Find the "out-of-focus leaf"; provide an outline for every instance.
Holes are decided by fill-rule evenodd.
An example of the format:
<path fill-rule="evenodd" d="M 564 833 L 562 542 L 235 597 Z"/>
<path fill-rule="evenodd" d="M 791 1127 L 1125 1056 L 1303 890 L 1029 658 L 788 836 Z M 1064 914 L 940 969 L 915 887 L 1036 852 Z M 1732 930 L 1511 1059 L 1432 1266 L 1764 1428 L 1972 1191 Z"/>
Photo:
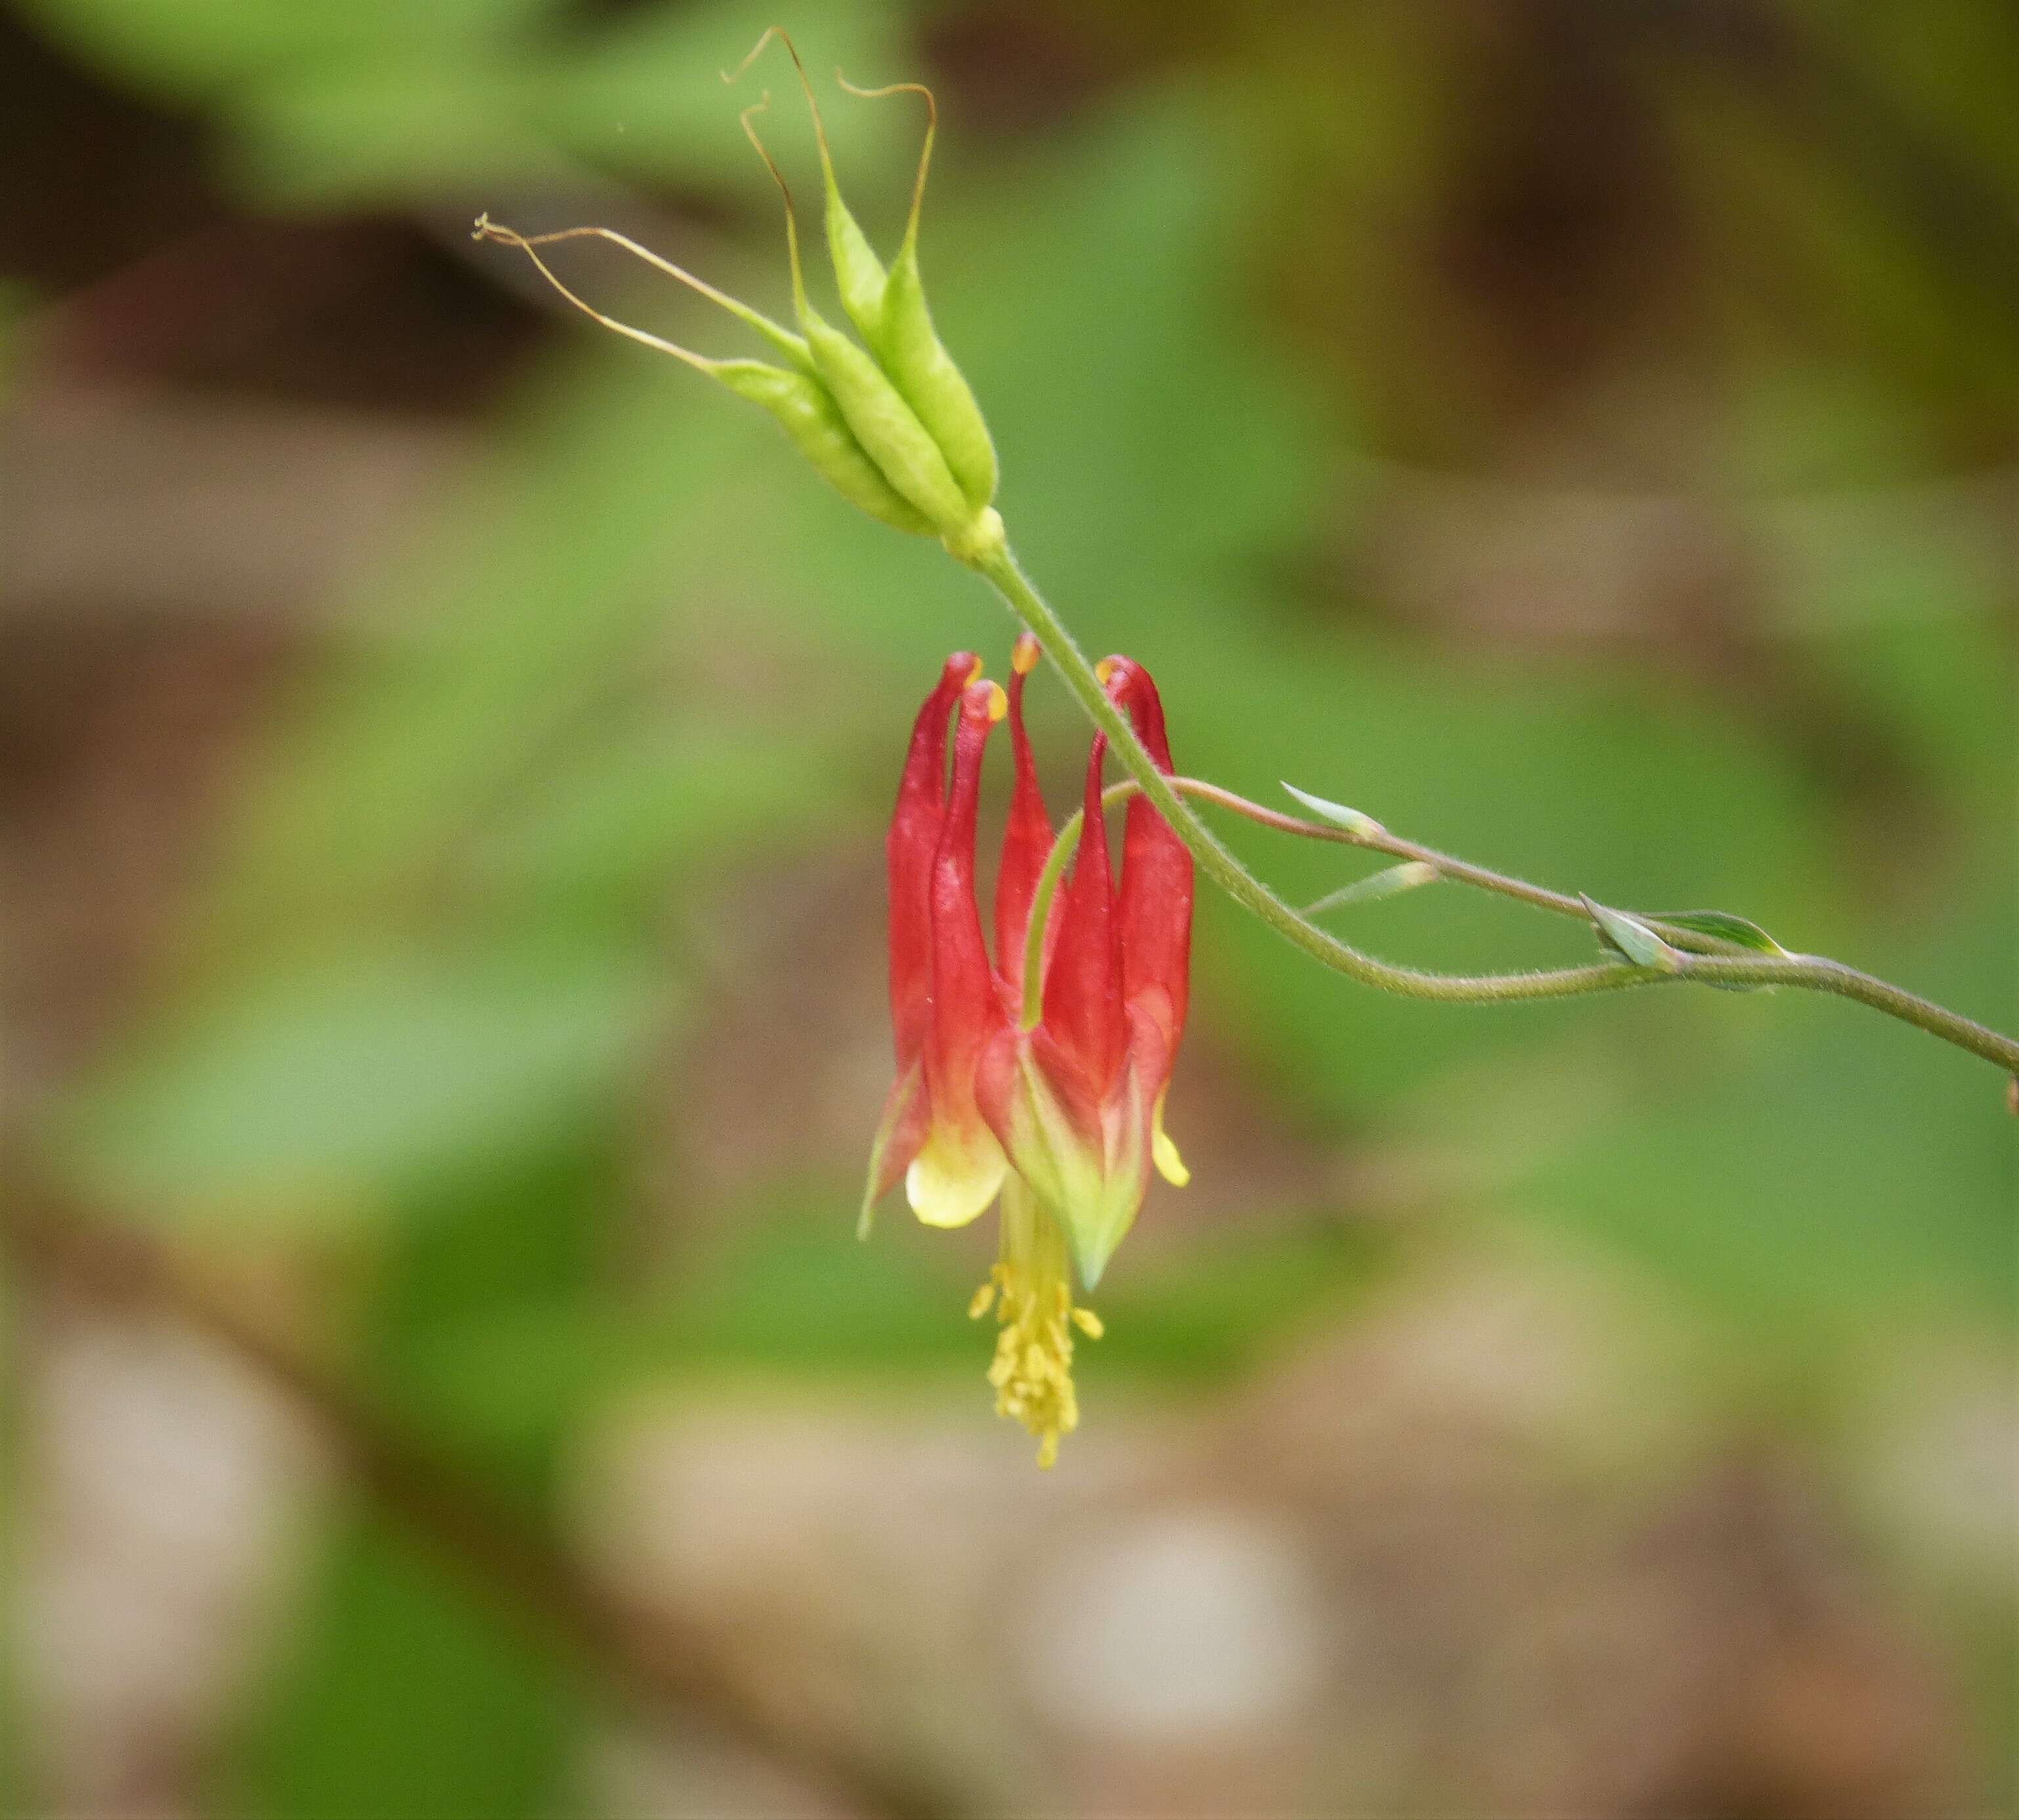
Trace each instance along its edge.
<path fill-rule="evenodd" d="M 436 540 L 364 579 L 358 611 L 385 636 L 321 680 L 299 721 L 275 749 L 227 841 L 212 908 L 217 944 L 235 952 L 270 929 L 348 919 L 428 877 L 552 744 L 583 723 L 685 603 L 680 585 L 666 582 L 665 553 L 721 495 L 720 473 L 761 429 L 734 413 L 703 416 L 704 399 L 664 360 L 629 361 L 593 331 L 500 440 L 438 528 Z"/>
<path fill-rule="evenodd" d="M 556 1431 L 587 1407 L 666 1377 L 781 1369 L 915 1384 L 926 1372 L 983 1376 L 994 1329 L 966 1318 L 967 1298 L 988 1268 L 985 1242 L 959 1245 L 895 1221 L 865 1245 L 843 1219 L 812 1227 L 801 1217 L 752 1212 L 744 1238 L 694 1278 L 625 1308 L 604 1299 L 501 1308 L 445 1327 L 407 1362 L 408 1377 L 466 1431 L 504 1442 Z M 1259 1239 L 1249 1234 L 1135 1259 L 1097 1299 L 1107 1334 L 1084 1355 L 1088 1383 L 1111 1370 L 1187 1382 L 1223 1382 L 1253 1363 L 1316 1314 L 1359 1292 L 1389 1267 L 1385 1247 L 1363 1232 L 1332 1221 Z"/>
<path fill-rule="evenodd" d="M 75 1102 L 59 1137 L 72 1172 L 96 1195 L 138 1213 L 274 1222 L 357 1216 L 477 1159 L 496 1159 L 544 1143 L 600 1103 L 665 1010 L 663 988 L 636 966 L 595 954 L 522 947 L 445 956 L 411 949 L 352 950 L 263 977 L 164 1032 Z"/>
<path fill-rule="evenodd" d="M 1974 1058 L 1827 995 L 1782 992 L 1767 1002 L 1678 999 L 1610 1008 L 1615 1021 L 1661 1013 L 1666 1055 L 1694 1022 L 1723 1039 L 1719 1051 L 1686 1072 L 1664 1068 L 1665 1088 L 1538 1168 L 1522 1198 L 1540 1217 L 1568 1219 L 1682 1285 L 1722 1317 L 1756 1355 L 1842 1344 L 1869 1352 L 1960 1321 L 2010 1332 L 2012 1191 L 2019 1126 L 2001 1112 L 1997 1076 Z M 1971 1006 L 1970 979 L 2011 979 L 2010 891 L 1970 930 L 1951 932 L 1949 966 L 1937 970 L 1900 955 L 1893 970 L 1917 987 Z"/>
<path fill-rule="evenodd" d="M 1733 914 L 1713 910 L 1662 911 L 1647 913 L 1653 920 L 1680 927 L 1766 954 L 1783 955 L 1788 952 L 1757 925 Z"/>
<path fill-rule="evenodd" d="M 362 208 L 563 187 L 582 173 L 533 120 L 528 95 L 538 78 L 525 63 L 472 49 L 442 67 L 430 59 L 317 68 L 261 85 L 234 100 L 235 129 L 227 148 L 227 172 L 241 192 L 262 208 Z"/>
<path fill-rule="evenodd" d="M 310 1610 L 298 1657 L 282 1664 L 256 1726 L 215 1805 L 239 1820 L 488 1820 L 554 1812 L 563 1800 L 582 1717 L 567 1674 L 540 1645 L 525 1620 L 462 1580 L 455 1562 L 427 1556 L 426 1546 L 376 1517 L 361 1519 L 340 1539 Z"/>
<path fill-rule="evenodd" d="M 48 30 L 143 91 L 214 107 L 228 123 L 219 161 L 243 193 L 264 206 L 357 207 L 464 198 L 472 212 L 506 191 L 587 190 L 598 176 L 628 172 L 757 190 L 768 182 L 735 122 L 766 74 L 753 74 L 749 96 L 725 94 L 716 72 L 740 60 L 776 14 L 759 0 L 654 9 L 600 27 L 565 21 L 561 0 L 365 0 L 360 5 L 292 4 L 290 0 L 35 0 Z M 918 131 L 901 108 L 848 103 L 834 89 L 831 137 L 857 196 L 900 195 L 908 161 L 897 149 Z M 850 0 L 833 0 L 807 45 L 817 68 L 839 62 L 854 72 L 900 68 L 887 14 Z M 780 136 L 796 151 L 803 128 L 796 120 Z"/>
<path fill-rule="evenodd" d="M 862 0 L 827 0 L 814 17 L 794 22 L 770 0 L 717 0 L 709 5 L 642 9 L 575 42 L 571 56 L 539 64 L 531 105 L 551 139 L 595 166 L 770 192 L 769 179 L 737 124 L 737 114 L 769 88 L 776 100 L 763 125 L 767 144 L 788 161 L 810 154 L 813 140 L 788 61 L 776 44 L 734 89 L 724 89 L 718 72 L 734 69 L 770 24 L 792 23 L 815 86 L 842 184 L 860 214 L 865 198 L 904 197 L 923 119 L 901 101 L 866 102 L 849 97 L 827 78 L 838 64 L 855 81 L 869 85 L 918 75 L 916 56 L 902 45 L 892 11 Z M 897 210 L 887 224 L 864 216 L 873 238 L 894 242 Z"/>
<path fill-rule="evenodd" d="M 451 62 L 459 53 L 559 10 L 558 0 L 435 0 L 418 6 L 408 0 L 346 0 L 341 5 L 303 4 L 293 0 L 30 0 L 28 9 L 52 33 L 145 90 L 193 100 L 333 61 L 353 61 L 382 67 L 407 60 L 422 67 Z"/>
<path fill-rule="evenodd" d="M 1673 973 L 1680 970 L 1684 964 L 1682 957 L 1655 932 L 1630 915 L 1597 904 L 1588 897 L 1582 898 L 1605 943 L 1636 966 L 1657 972 Z"/>
<path fill-rule="evenodd" d="M 710 723 L 669 731 L 661 724 L 609 742 L 568 770 L 539 781 L 504 829 L 480 844 L 474 864 L 479 875 L 526 903 L 688 890 L 709 876 L 709 864 L 792 842 L 847 818 L 832 766 L 824 764 L 801 729 L 777 726 L 767 729 Z"/>
<path fill-rule="evenodd" d="M 343 1514 L 309 1596 L 224 1770 L 222 1810 L 248 1820 L 330 1820 L 371 1814 L 408 1820 L 571 1812 L 570 1782 L 585 1746 L 587 1692 L 541 1612 L 541 1595 L 457 1532 L 458 1512 L 422 1487 L 426 1514 L 381 1506 Z M 454 1182 L 438 1179 L 409 1191 L 408 1215 L 388 1233 L 375 1289 L 356 1331 L 364 1356 L 360 1401 L 449 1463 L 452 1485 L 468 1473 L 484 1505 L 533 1526 L 550 1520 L 561 1439 L 552 1427 L 527 1422 L 506 1436 L 459 1426 L 415 1370 L 442 1329 L 508 1307 L 577 1304 L 603 1269 L 626 1173 L 612 1140 L 618 1122 L 607 1112 L 527 1155 L 497 1155 L 492 1168 Z M 523 1405 L 530 1394 L 509 1362 L 497 1394 Z"/>

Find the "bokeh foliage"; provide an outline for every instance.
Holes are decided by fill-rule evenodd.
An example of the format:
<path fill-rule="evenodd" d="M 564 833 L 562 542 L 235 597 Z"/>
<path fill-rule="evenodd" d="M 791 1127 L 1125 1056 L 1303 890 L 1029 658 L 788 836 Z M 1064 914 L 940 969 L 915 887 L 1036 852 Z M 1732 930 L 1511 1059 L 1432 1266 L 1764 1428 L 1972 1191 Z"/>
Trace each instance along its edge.
<path fill-rule="evenodd" d="M 1900 789 L 1862 798 L 1715 663 L 1662 663 L 1659 638 L 1591 645 L 1428 629 L 1354 586 L 1353 560 L 1412 473 L 1506 498 L 1532 477 L 1514 450 L 1550 373 L 1497 352 L 1436 258 L 1452 193 L 1484 153 L 1462 42 L 1408 9 L 1346 9 L 1313 29 L 1209 8 L 1162 45 L 1151 9 L 1108 5 L 1082 24 L 1125 68 L 1038 135 L 948 125 L 925 243 L 937 316 L 991 417 L 1012 539 L 1085 640 L 1155 668 L 1184 768 L 1266 800 L 1287 778 L 1451 850 L 1622 904 L 1719 905 L 2008 1025 L 2017 1011 L 2010 540 L 1922 507 L 1999 447 L 2019 385 L 2013 258 L 1946 257 L 1980 219 L 1970 198 L 2019 198 L 2012 24 L 1992 5 L 1949 7 L 1950 36 L 1795 6 L 1762 11 L 1840 82 L 1738 81 L 1693 43 L 1628 47 L 1651 223 L 1608 267 L 1571 248 L 1622 320 L 1581 324 L 1589 360 L 1629 362 L 1634 327 L 1688 343 L 1681 390 L 1715 372 L 1719 404 L 1666 417 L 1702 439 L 1684 450 L 1633 430 L 1541 471 L 1537 491 L 1701 489 L 1731 538 L 1767 553 L 1738 639 L 1883 736 Z M 756 1369 L 894 1388 L 978 1375 L 962 1303 L 977 1262 L 889 1222 L 869 1252 L 848 1238 L 856 1156 L 752 1167 L 722 1242 L 641 1276 L 625 1271 L 658 1082 L 701 1031 L 711 924 L 755 873 L 836 865 L 874 850 L 909 705 L 949 647 L 973 644 L 1000 671 L 1012 628 L 941 553 L 856 520 L 730 402 L 682 370 L 583 328 L 517 379 L 486 424 L 486 449 L 423 541 L 372 562 L 227 829 L 212 883 L 126 1035 L 45 1121 L 71 1183 L 101 1206 L 216 1246 L 332 1249 L 369 1267 L 332 1324 L 379 1393 L 537 1503 L 578 1425 L 637 1385 Z M 2010 1347 L 2014 1144 L 1981 1064 L 1834 1002 L 1661 994 L 1507 1013 L 1382 1001 L 1321 975 L 1220 902 L 1204 902 L 1197 961 L 1206 1039 L 1319 1148 L 1486 1134 L 1499 1155 L 1487 1202 L 1437 1207 L 1437 1246 L 1505 1220 L 1552 1227 L 1703 1325 L 1736 1390 L 1827 1433 L 1887 1353 L 1948 1340 Z M 778 9 L 737 4 L 625 9 L 600 22 L 547 0 L 302 6 L 272 0 L 32 0 L 34 24 L 111 78 L 202 120 L 222 182 L 249 212 L 395 211 L 437 227 L 528 198 L 707 195 L 724 219 L 710 271 L 768 308 L 784 288 L 775 217 L 717 81 Z M 579 1691 L 361 1511 L 332 1545 L 287 1671 L 248 1720 L 222 1803 L 259 1815 L 538 1812 L 564 1807 Z M 1226 1383 L 1408 1260 L 1410 1249 L 1325 1204 L 1248 1206 L 1242 1226 L 1117 1271 L 1097 1371 L 1183 1396 Z M 1361 938 L 1401 958 L 1472 966 L 1576 955 L 1576 936 L 1441 887 L 1359 912 Z M 1875 92 L 1910 140 L 1909 173 L 1964 170 L 1971 194 L 1936 224 L 1842 158 L 1841 95 Z M 871 82 L 917 72 L 913 20 L 868 4 L 829 4 L 798 21 L 813 60 Z M 908 180 L 911 121 L 894 108 L 837 106 L 836 154 L 887 230 Z M 716 350 L 729 327 L 611 267 L 590 268 L 634 313 Z M 1340 857 L 1236 836 L 1293 895 L 1340 883 Z M 1038 710 L 1051 750 L 1082 737 L 1056 697 Z"/>

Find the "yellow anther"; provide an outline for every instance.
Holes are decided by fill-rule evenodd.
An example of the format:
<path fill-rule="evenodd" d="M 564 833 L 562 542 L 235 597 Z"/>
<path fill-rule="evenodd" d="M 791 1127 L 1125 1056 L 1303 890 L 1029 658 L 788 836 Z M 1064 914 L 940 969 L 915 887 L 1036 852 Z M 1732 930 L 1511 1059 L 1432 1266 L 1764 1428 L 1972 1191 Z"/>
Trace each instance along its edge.
<path fill-rule="evenodd" d="M 1096 678 L 1104 687 L 1109 683 L 1117 666 L 1117 660 L 1111 657 L 1100 659 L 1094 667 Z"/>
<path fill-rule="evenodd" d="M 970 1312 L 977 1317 L 993 1305 L 999 1326 L 995 1353 L 987 1374 L 999 1415 L 1019 1420 L 1039 1443 L 1039 1464 L 1054 1463 L 1060 1438 L 1077 1427 L 1079 1412 L 1071 1372 L 1075 1329 L 1093 1338 L 1102 1332 L 1097 1316 L 1074 1306 L 1064 1234 L 1019 1178 L 1012 1176 L 1004 1183 L 1002 1251 L 988 1283 L 972 1300 Z"/>
<path fill-rule="evenodd" d="M 964 688 L 982 679 L 984 666 L 983 660 L 977 656 L 962 685 Z"/>
<path fill-rule="evenodd" d="M 1013 651 L 1012 664 L 1014 671 L 1017 675 L 1028 676 L 1036 666 L 1042 657 L 1042 646 L 1034 635 L 1028 632 L 1019 633 Z"/>
<path fill-rule="evenodd" d="M 991 682 L 987 686 L 989 691 L 988 713 L 991 723 L 999 723 L 1007 713 L 1008 704 L 1006 693 L 999 683 Z"/>
<path fill-rule="evenodd" d="M 967 1312 L 970 1319 L 980 1319 L 988 1313 L 995 1300 L 996 1286 L 991 1282 L 981 1285 L 971 1297 Z"/>

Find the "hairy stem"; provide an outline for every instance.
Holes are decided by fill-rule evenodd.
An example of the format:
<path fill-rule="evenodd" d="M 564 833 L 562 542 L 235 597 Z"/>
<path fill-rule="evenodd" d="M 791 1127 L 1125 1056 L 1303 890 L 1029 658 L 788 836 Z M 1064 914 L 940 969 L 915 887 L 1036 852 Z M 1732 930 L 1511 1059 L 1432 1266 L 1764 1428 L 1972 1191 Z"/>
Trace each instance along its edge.
<path fill-rule="evenodd" d="M 1209 878 L 1244 908 L 1318 962 L 1366 985 L 1412 998 L 1450 1002 L 1492 1004 L 1567 998 L 1683 980 L 1739 987 L 1789 986 L 1835 993 L 1880 1011 L 2019 1074 L 2019 1042 L 1893 985 L 1824 956 L 1749 953 L 1656 919 L 1640 919 L 1678 951 L 1679 966 L 1670 973 L 1614 961 L 1551 970 L 1480 975 L 1447 974 L 1396 966 L 1365 953 L 1311 922 L 1245 868 L 1183 797 L 1191 793 L 1286 831 L 1343 841 L 1434 865 L 1442 876 L 1591 923 L 1583 902 L 1389 836 L 1385 830 L 1329 828 L 1262 808 L 1217 787 L 1165 777 L 1111 699 L 1071 633 L 1006 549 L 984 557 L 975 566 L 1031 631 L 1140 789 L 1158 808 Z M 1053 883 L 1065 860 L 1055 851 Z"/>

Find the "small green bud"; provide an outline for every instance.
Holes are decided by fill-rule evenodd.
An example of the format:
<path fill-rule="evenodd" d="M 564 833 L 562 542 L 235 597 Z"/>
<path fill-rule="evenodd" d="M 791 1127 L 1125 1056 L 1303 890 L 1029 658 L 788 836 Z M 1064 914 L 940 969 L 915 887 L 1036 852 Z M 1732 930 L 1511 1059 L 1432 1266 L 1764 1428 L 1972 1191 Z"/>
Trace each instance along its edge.
<path fill-rule="evenodd" d="M 1673 974 L 1684 971 L 1687 964 L 1687 957 L 1663 941 L 1656 933 L 1631 915 L 1598 904 L 1581 894 L 1581 900 L 1592 919 L 1602 942 L 1634 966 L 1653 972 Z"/>

